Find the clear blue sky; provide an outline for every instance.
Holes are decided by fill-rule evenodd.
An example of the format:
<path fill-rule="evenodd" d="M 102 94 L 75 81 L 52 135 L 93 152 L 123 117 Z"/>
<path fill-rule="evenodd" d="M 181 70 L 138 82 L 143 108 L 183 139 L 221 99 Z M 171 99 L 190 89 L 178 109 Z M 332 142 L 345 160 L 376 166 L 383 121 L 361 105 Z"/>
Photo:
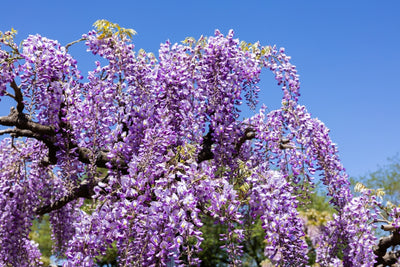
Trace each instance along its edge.
<path fill-rule="evenodd" d="M 285 47 L 293 62 L 298 68 L 302 85 L 300 103 L 306 105 L 313 116 L 322 120 L 331 130 L 331 137 L 338 146 L 343 163 L 351 176 L 360 176 L 386 162 L 386 158 L 400 152 L 399 132 L 400 110 L 400 0 L 350 0 L 322 1 L 313 0 L 301 1 L 253 0 L 239 1 L 235 0 L 179 1 L 169 0 L 149 1 L 87 1 L 83 0 L 53 1 L 4 0 L 1 4 L 0 17 L 0 32 L 13 27 L 18 30 L 19 41 L 35 33 L 60 41 L 64 45 L 92 29 L 93 22 L 103 18 L 119 24 L 123 27 L 135 29 L 139 34 L 134 38 L 137 49 L 143 48 L 147 51 L 157 52 L 160 44 L 168 39 L 176 43 L 188 36 L 212 35 L 217 28 L 225 33 L 234 28 L 237 38 L 251 42 L 259 41 L 265 45 L 270 44 Z M 271 107 L 277 107 L 280 102 L 280 89 L 276 86 L 272 76 L 266 74 L 261 86 L 263 93 L 260 101 Z M 84 46 L 71 50 L 85 72 L 92 67 L 91 57 L 85 53 Z M 0 105 L 0 115 L 7 115 L 6 103 L 2 101 Z"/>

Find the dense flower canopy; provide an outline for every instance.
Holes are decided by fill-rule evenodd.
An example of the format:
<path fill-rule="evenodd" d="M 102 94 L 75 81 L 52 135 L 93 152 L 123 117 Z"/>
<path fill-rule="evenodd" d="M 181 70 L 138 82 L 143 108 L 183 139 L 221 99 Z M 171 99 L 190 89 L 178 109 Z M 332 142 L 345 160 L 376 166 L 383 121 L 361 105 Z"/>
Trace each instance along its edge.
<path fill-rule="evenodd" d="M 311 117 L 304 106 L 299 105 L 299 75 L 282 48 L 239 42 L 231 31 L 225 36 L 217 30 L 214 37 L 188 38 L 181 44 L 161 44 L 158 58 L 142 50 L 136 51 L 131 41 L 133 31 L 105 21 L 97 21 L 95 30 L 83 35 L 79 41 L 85 42 L 88 51 L 103 58 L 84 79 L 68 49 L 74 42 L 65 46 L 39 35 L 29 36 L 19 48 L 13 41 L 14 31 L 3 33 L 0 38 L 0 96 L 14 98 L 16 105 L 7 116 L 0 117 L 0 124 L 7 127 L 0 134 L 9 136 L 0 142 L 0 265 L 35 266 L 40 264 L 40 253 L 35 243 L 28 238 L 32 220 L 49 212 L 57 253 L 66 257 L 66 266 L 93 266 L 95 258 L 113 244 L 118 248 L 120 266 L 198 265 L 200 261 L 197 256 L 202 240 L 202 219 L 207 218 L 227 226 L 227 232 L 221 237 L 225 244 L 221 249 L 228 251 L 232 264 L 240 265 L 241 242 L 247 238 L 246 227 L 261 219 L 265 233 L 265 254 L 273 264 L 284 266 L 307 265 L 308 246 L 305 240 L 305 224 L 297 209 L 299 198 L 305 199 L 314 188 L 314 176 L 319 176 L 337 213 L 315 239 L 317 260 L 321 265 L 372 266 L 375 258 L 371 248 L 375 240 L 370 223 L 375 216 L 367 207 L 374 197 L 367 192 L 358 197 L 352 195 L 347 177 L 325 124 Z M 256 107 L 259 91 L 258 84 L 262 69 L 272 71 L 283 92 L 280 109 L 270 111 L 264 106 L 252 118 L 240 119 L 240 107 L 243 99 L 252 108 Z M 85 198 L 95 200 L 90 210 L 83 208 Z"/>

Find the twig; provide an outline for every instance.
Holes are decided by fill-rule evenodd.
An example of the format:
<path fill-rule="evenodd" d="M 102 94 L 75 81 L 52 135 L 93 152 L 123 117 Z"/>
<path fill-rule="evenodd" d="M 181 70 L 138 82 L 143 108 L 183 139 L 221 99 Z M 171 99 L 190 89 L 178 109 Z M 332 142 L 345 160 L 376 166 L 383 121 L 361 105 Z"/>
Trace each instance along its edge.
<path fill-rule="evenodd" d="M 79 42 L 84 41 L 87 39 L 85 38 L 81 38 L 81 39 L 73 41 L 73 42 L 68 43 L 65 47 L 66 51 L 68 52 L 69 47 Z"/>
<path fill-rule="evenodd" d="M 14 99 L 16 100 L 17 104 L 17 109 L 18 113 L 22 113 L 22 112 L 24 108 L 23 97 L 20 87 L 16 84 L 15 80 L 12 80 L 10 84 L 11 88 L 13 88 L 15 94 Z"/>

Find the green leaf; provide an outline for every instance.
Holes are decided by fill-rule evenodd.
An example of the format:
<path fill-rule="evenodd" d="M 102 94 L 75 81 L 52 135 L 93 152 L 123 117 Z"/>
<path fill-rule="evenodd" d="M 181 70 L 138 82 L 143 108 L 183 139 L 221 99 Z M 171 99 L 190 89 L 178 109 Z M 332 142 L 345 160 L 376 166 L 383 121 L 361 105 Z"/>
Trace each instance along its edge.
<path fill-rule="evenodd" d="M 115 23 L 110 22 L 106 20 L 102 19 L 103 20 L 98 20 L 92 25 L 96 28 L 96 32 L 100 34 L 99 35 L 98 38 L 101 39 L 111 37 L 112 35 L 123 36 L 127 37 L 130 39 L 134 35 L 136 35 L 136 31 L 132 29 L 126 29 L 122 27 Z"/>

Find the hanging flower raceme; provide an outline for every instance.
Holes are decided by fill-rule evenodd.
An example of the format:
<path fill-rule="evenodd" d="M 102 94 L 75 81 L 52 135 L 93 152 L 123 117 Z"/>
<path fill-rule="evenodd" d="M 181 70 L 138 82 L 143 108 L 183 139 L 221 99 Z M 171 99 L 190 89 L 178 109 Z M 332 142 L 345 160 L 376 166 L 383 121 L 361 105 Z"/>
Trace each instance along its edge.
<path fill-rule="evenodd" d="M 251 184 L 252 190 L 250 193 L 250 198 L 249 205 L 251 209 L 251 216 L 255 217 L 259 216 L 262 221 L 262 226 L 266 233 L 266 241 L 265 254 L 274 264 L 302 265 L 307 263 L 307 245 L 304 239 L 303 224 L 296 209 L 297 205 L 296 197 L 292 193 L 293 189 L 279 172 L 266 170 L 262 164 L 259 169 L 248 179 L 248 183 Z"/>
<path fill-rule="evenodd" d="M 59 114 L 62 114 L 66 87 L 72 87 L 81 76 L 77 69 L 76 62 L 58 42 L 46 38 L 39 35 L 29 36 L 23 43 L 23 49 L 21 55 L 26 62 L 19 67 L 18 72 L 21 73 L 21 86 L 24 91 L 25 95 L 30 101 L 28 108 L 30 112 L 37 115 L 37 120 L 46 125 L 56 125 L 59 121 Z"/>
<path fill-rule="evenodd" d="M 51 182 L 46 168 L 41 168 L 41 161 L 44 155 L 43 146 L 34 140 L 31 140 L 25 144 L 18 142 L 13 142 L 9 139 L 5 139 L 0 142 L 0 186 L 1 190 L 0 205 L 0 265 L 6 266 L 10 264 L 14 266 L 36 266 L 40 265 L 40 253 L 38 249 L 38 245 L 33 241 L 29 240 L 29 234 L 33 219 L 35 218 L 34 211 L 39 205 L 44 204 L 41 200 L 47 198 Z"/>

